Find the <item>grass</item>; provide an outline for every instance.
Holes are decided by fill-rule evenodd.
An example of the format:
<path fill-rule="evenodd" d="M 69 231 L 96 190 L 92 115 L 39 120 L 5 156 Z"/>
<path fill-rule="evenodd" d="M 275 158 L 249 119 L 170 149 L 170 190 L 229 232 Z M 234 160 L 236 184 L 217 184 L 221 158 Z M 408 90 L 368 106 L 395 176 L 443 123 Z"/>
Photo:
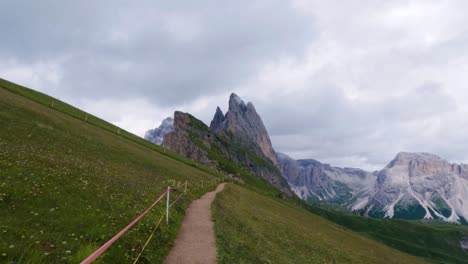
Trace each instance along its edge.
<path fill-rule="evenodd" d="M 412 255 L 419 256 L 430 260 L 436 263 L 468 263 L 468 252 L 464 251 L 460 246 L 460 241 L 468 236 L 468 227 L 461 225 L 457 225 L 445 223 L 426 223 L 418 221 L 413 221 L 393 219 L 385 219 L 367 218 L 307 205 L 302 202 L 298 202 L 303 207 L 317 215 L 372 239 Z"/>
<path fill-rule="evenodd" d="M 0 78 L 0 88 L 2 88 L 16 94 L 48 107 L 72 117 L 105 130 L 113 134 L 117 135 L 123 139 L 128 140 L 141 145 L 158 152 L 161 154 L 172 158 L 188 165 L 204 171 L 210 174 L 221 176 L 220 174 L 207 167 L 197 163 L 192 160 L 179 155 L 178 154 L 167 150 L 140 137 L 135 135 L 112 124 L 68 104 L 42 93 L 16 84 Z"/>
<path fill-rule="evenodd" d="M 404 253 L 353 232 L 285 201 L 261 195 L 255 192 L 233 184 L 228 184 L 223 192 L 218 194 L 212 207 L 215 223 L 219 263 L 424 263 L 425 260 Z"/>
<path fill-rule="evenodd" d="M 170 225 L 163 224 L 139 263 L 161 263 L 171 246 L 184 216 L 184 210 L 191 201 L 215 186 L 206 184 L 202 190 L 199 183 L 203 180 L 208 183 L 218 174 L 170 152 L 166 153 L 158 147 L 91 115 L 86 118 L 85 113 L 69 105 L 37 92 L 0 80 L 0 263 L 78 263 L 123 228 L 150 205 L 169 185 L 178 186 L 189 180 L 189 193 L 171 210 Z M 155 222 L 163 213 L 164 205 L 160 204 L 139 223 L 113 245 L 97 263 L 129 263 L 138 253 Z"/>

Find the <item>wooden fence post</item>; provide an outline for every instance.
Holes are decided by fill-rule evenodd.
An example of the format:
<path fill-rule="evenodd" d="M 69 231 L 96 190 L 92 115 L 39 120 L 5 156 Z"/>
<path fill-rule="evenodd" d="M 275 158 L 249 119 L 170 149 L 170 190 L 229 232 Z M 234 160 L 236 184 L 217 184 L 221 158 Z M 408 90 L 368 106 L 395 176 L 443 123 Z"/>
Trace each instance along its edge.
<path fill-rule="evenodd" d="M 166 224 L 168 224 L 169 214 L 169 209 L 170 193 L 170 188 L 168 185 L 167 194 L 166 210 Z"/>

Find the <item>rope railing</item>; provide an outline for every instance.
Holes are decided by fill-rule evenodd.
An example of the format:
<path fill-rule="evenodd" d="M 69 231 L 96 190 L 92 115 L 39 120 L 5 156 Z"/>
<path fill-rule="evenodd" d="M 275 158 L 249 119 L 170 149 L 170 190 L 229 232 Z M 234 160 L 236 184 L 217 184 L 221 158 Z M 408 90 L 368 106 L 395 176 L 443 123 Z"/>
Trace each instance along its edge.
<path fill-rule="evenodd" d="M 138 222 L 166 196 L 167 197 L 166 208 L 166 212 L 160 217 L 147 240 L 138 255 L 133 264 L 136 264 L 149 244 L 151 240 L 154 236 L 156 231 L 164 218 L 165 216 L 168 224 L 169 210 L 182 196 L 187 194 L 188 181 L 185 181 L 184 191 L 180 193 L 172 203 L 170 203 L 170 195 L 171 191 L 179 190 L 179 188 L 172 188 L 168 187 L 166 191 L 165 191 L 157 198 L 155 202 L 123 229 L 93 253 L 80 263 L 83 264 L 87 264 L 91 263 L 100 256 L 117 240 Z M 214 179 L 210 181 L 207 181 L 213 184 L 220 179 Z M 201 183 L 202 188 L 204 188 L 204 180 Z"/>
<path fill-rule="evenodd" d="M 147 246 L 148 246 L 151 240 L 154 236 L 156 231 L 158 228 L 164 217 L 164 215 L 162 215 L 156 224 L 147 240 L 142 248 L 139 253 L 133 264 L 136 264 L 145 250 Z M 170 208 L 186 193 L 182 193 L 169 205 L 169 209 Z"/>

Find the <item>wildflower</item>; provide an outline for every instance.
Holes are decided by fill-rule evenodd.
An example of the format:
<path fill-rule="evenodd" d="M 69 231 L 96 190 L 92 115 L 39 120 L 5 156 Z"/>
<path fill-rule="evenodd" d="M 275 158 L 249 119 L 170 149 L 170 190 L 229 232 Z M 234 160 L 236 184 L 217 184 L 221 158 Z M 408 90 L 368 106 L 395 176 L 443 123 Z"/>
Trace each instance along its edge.
<path fill-rule="evenodd" d="M 71 250 L 66 250 L 66 253 L 69 254 L 71 253 Z"/>
<path fill-rule="evenodd" d="M 65 241 L 63 241 L 62 244 L 65 245 L 68 243 Z"/>
<path fill-rule="evenodd" d="M 6 253 L 2 253 L 2 256 L 5 257 L 6 257 Z"/>
<path fill-rule="evenodd" d="M 10 245 L 9 248 L 14 248 L 14 245 Z"/>
<path fill-rule="evenodd" d="M 39 244 L 40 242 L 39 241 L 35 241 L 35 244 Z"/>

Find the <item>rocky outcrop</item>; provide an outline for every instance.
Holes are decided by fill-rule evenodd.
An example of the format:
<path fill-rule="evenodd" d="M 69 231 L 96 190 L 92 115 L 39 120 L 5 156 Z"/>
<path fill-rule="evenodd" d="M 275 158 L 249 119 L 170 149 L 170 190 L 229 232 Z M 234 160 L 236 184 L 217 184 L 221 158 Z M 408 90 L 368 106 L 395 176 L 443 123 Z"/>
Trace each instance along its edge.
<path fill-rule="evenodd" d="M 214 163 L 208 159 L 208 155 L 207 151 L 203 149 L 198 145 L 194 143 L 192 139 L 190 134 L 193 133 L 197 134 L 201 138 L 209 137 L 208 133 L 203 134 L 202 131 L 196 130 L 193 125 L 191 121 L 192 118 L 189 114 L 176 111 L 174 115 L 174 127 L 173 131 L 167 134 L 164 138 L 162 145 L 166 149 L 170 150 L 204 165 L 213 167 Z"/>
<path fill-rule="evenodd" d="M 268 134 L 262 123 L 259 125 L 254 122 L 261 122 L 260 118 L 253 107 L 245 105 L 236 95 L 230 97 L 230 111 L 224 116 L 219 106 L 209 128 L 202 122 L 189 114 L 180 112 L 176 112 L 174 118 L 174 131 L 166 135 L 163 141 L 162 146 L 200 163 L 234 175 L 245 172 L 252 175 L 265 179 L 283 192 L 288 195 L 293 195 L 286 181 L 282 176 L 280 170 L 272 160 L 264 154 L 262 148 L 257 142 L 257 138 L 266 138 L 270 148 L 272 149 L 269 140 Z M 253 118 L 253 120 L 246 120 L 249 118 Z M 276 154 L 272 157 L 277 158 Z"/>
<path fill-rule="evenodd" d="M 313 160 L 294 160 L 283 154 L 278 154 L 282 171 L 294 192 L 304 200 L 319 200 L 339 204 L 345 208 L 367 216 L 389 218 L 418 219 L 437 219 L 450 222 L 465 223 L 468 218 L 468 179 L 468 165 L 460 164 L 453 164 L 435 155 L 427 153 L 413 153 L 401 152 L 381 171 L 371 173 L 359 169 L 339 168 Z"/>
<path fill-rule="evenodd" d="M 295 160 L 282 153 L 278 153 L 279 162 L 283 174 L 286 178 L 292 189 L 300 198 L 310 201 L 317 200 L 347 206 L 360 197 L 371 190 L 374 185 L 376 177 L 376 173 L 367 172 L 361 169 L 349 168 L 342 168 L 334 167 L 328 164 L 324 164 L 315 160 Z"/>
<path fill-rule="evenodd" d="M 214 132 L 218 132 L 223 131 L 227 129 L 227 124 L 226 119 L 222 111 L 218 106 L 215 113 L 215 114 L 212 121 L 211 120 L 210 129 Z"/>
<path fill-rule="evenodd" d="M 210 129 L 216 133 L 230 133 L 238 139 L 243 145 L 250 145 L 253 143 L 259 146 L 263 155 L 273 162 L 275 166 L 279 165 L 277 157 L 266 129 L 261 118 L 256 111 L 254 106 L 250 101 L 246 104 L 240 97 L 233 93 L 230 97 L 229 102 L 229 111 L 224 115 L 218 106 L 214 117 L 210 125 Z"/>
<path fill-rule="evenodd" d="M 468 217 L 468 176 L 468 165 L 460 164 L 453 164 L 435 155 L 427 153 L 409 153 L 401 152 L 384 169 L 379 172 L 375 187 L 375 193 L 369 197 L 367 204 L 363 204 L 356 208 L 363 208 L 370 213 L 378 216 L 414 219 L 440 219 L 451 222 L 464 222 Z"/>
<path fill-rule="evenodd" d="M 164 119 L 159 127 L 154 129 L 148 130 L 145 134 L 144 138 L 149 141 L 159 145 L 161 145 L 165 135 L 173 131 L 174 129 L 174 121 L 172 117 L 167 117 L 169 118 Z"/>

